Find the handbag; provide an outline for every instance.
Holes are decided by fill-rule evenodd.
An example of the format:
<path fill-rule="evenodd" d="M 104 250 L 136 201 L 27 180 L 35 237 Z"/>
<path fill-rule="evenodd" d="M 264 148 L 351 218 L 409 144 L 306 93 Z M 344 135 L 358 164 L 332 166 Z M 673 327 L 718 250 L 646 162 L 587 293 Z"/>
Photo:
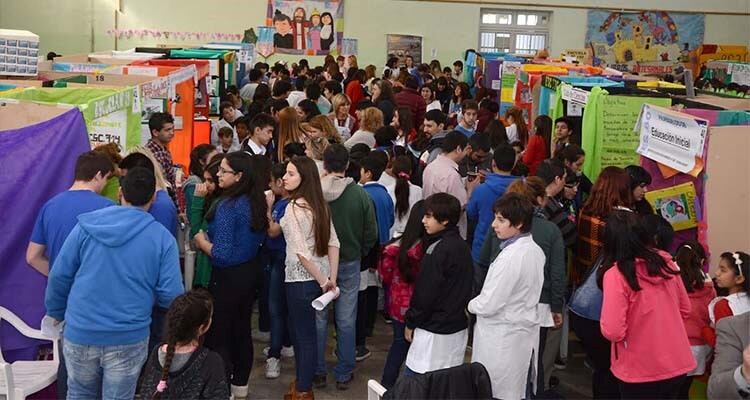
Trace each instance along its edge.
<path fill-rule="evenodd" d="M 603 255 L 599 254 L 583 284 L 579 287 L 575 289 L 571 297 L 569 305 L 569 310 L 579 316 L 588 319 L 596 321 L 600 320 L 601 311 L 603 299 L 603 294 L 597 283 L 597 274 L 603 263 Z"/>

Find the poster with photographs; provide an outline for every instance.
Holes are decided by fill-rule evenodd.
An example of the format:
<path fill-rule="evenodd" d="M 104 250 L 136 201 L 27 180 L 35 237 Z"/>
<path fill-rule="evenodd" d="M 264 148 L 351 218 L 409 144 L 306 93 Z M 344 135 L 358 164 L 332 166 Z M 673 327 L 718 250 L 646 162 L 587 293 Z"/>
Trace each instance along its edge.
<path fill-rule="evenodd" d="M 392 56 L 398 57 L 400 66 L 405 64 L 405 59 L 408 55 L 412 57 L 415 65 L 422 63 L 422 44 L 423 38 L 420 36 L 393 34 L 389 34 L 387 37 L 387 57 L 390 58 Z"/>
<path fill-rule="evenodd" d="M 344 0 L 268 0 L 266 25 L 274 28 L 273 41 L 276 53 L 304 55 L 318 55 L 339 54 L 342 43 L 344 30 Z"/>

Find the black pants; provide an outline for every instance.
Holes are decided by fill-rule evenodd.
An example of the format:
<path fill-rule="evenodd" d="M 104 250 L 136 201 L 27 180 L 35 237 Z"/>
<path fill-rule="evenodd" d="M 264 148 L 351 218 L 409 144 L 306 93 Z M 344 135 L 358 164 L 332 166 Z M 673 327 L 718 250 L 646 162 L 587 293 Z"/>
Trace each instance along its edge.
<path fill-rule="evenodd" d="M 545 379 L 544 362 L 543 364 L 544 354 L 546 343 L 547 335 L 549 328 L 545 327 L 540 327 L 539 346 L 538 350 L 537 365 L 537 383 L 537 395 L 538 395 L 545 391 L 546 384 Z"/>
<path fill-rule="evenodd" d="M 664 380 L 658 381 L 638 383 L 633 383 L 619 382 L 620 390 L 623 399 L 677 399 L 682 385 L 686 377 L 684 374 L 680 376 Z"/>
<path fill-rule="evenodd" d="M 678 395 L 677 399 L 688 400 L 689 398 L 689 393 L 694 377 L 692 376 L 687 376 L 685 378 L 681 384 Z"/>
<path fill-rule="evenodd" d="M 263 280 L 262 280 L 258 290 L 258 330 L 262 332 L 270 332 L 270 319 L 269 296 L 270 272 L 270 258 L 269 251 L 262 247 L 259 256 L 261 257 L 260 262 L 261 267 L 263 270 Z"/>
<path fill-rule="evenodd" d="M 252 309 L 257 291 L 263 279 L 262 267 L 253 260 L 247 263 L 231 267 L 213 268 L 209 290 L 214 299 L 214 309 L 212 325 L 206 337 L 206 346 L 220 354 L 224 362 L 228 381 L 235 386 L 243 386 L 247 385 L 252 366 L 253 354 L 251 331 L 251 323 Z"/>
<path fill-rule="evenodd" d="M 365 290 L 359 291 L 358 296 L 356 330 L 356 346 L 365 346 L 368 332 L 372 332 L 377 314 L 378 288 L 375 286 L 368 286 Z"/>
<path fill-rule="evenodd" d="M 594 399 L 620 399 L 619 380 L 610 372 L 611 362 L 610 356 L 611 352 L 611 344 L 601 333 L 599 321 L 590 320 L 579 316 L 571 312 L 570 315 L 570 323 L 573 330 L 582 342 L 585 353 L 593 364 L 594 372 L 592 376 L 592 392 Z"/>

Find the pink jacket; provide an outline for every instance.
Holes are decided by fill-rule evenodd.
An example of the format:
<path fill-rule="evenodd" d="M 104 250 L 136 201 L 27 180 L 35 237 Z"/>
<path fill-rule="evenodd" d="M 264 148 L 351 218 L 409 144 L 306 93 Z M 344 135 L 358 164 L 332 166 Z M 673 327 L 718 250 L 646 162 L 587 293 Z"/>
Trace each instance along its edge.
<path fill-rule="evenodd" d="M 611 341 L 611 371 L 620 380 L 630 383 L 650 382 L 672 378 L 691 371 L 697 366 L 691 350 L 683 320 L 690 315 L 691 305 L 681 277 L 677 274 L 668 279 L 657 276 L 648 276 L 644 260 L 636 260 L 636 274 L 641 290 L 633 291 L 615 264 L 604 274 L 603 285 L 603 302 L 600 323 L 603 336 Z M 679 269 L 668 254 L 661 252 L 662 257 L 675 272 Z"/>
<path fill-rule="evenodd" d="M 688 294 L 692 307 L 690 314 L 684 321 L 689 341 L 691 345 L 704 345 L 708 344 L 702 336 L 702 331 L 704 327 L 710 326 L 710 320 L 708 310 L 709 303 L 716 297 L 716 292 L 712 281 L 708 280 L 704 284 L 703 288 Z"/>

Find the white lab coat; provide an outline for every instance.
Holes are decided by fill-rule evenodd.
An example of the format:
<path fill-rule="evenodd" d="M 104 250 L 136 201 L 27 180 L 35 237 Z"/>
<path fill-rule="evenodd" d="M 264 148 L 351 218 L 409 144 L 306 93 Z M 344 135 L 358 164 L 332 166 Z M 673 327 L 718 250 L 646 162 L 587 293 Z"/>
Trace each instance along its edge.
<path fill-rule="evenodd" d="M 529 235 L 520 238 L 501 251 L 490 267 L 481 293 L 469 302 L 468 311 L 477 316 L 473 341 L 472 362 L 478 362 L 484 365 L 490 376 L 494 398 L 513 400 L 525 398 L 526 385 L 530 362 L 532 362 L 532 378 L 536 375 L 537 356 L 540 324 L 537 309 L 543 285 L 545 256 L 540 248 Z"/>

